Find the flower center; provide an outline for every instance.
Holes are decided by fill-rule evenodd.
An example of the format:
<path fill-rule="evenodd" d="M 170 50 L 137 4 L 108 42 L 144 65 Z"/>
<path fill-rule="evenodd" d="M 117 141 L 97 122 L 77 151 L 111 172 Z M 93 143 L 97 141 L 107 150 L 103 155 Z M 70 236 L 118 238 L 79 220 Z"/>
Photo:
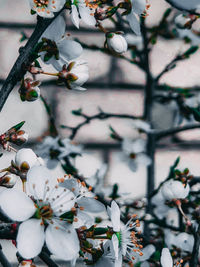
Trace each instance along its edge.
<path fill-rule="evenodd" d="M 136 158 L 136 154 L 134 153 L 132 153 L 128 156 L 132 159 L 135 159 Z"/>
<path fill-rule="evenodd" d="M 38 207 L 36 204 L 37 210 L 35 214 L 35 217 L 39 219 L 42 219 L 43 220 L 43 224 L 46 220 L 48 220 L 52 219 L 53 215 L 53 211 L 50 205 L 51 204 L 47 204 L 45 205 L 41 206 L 43 207 Z"/>
<path fill-rule="evenodd" d="M 47 7 L 49 3 L 49 1 L 47 0 L 34 0 L 35 5 L 38 7 Z"/>

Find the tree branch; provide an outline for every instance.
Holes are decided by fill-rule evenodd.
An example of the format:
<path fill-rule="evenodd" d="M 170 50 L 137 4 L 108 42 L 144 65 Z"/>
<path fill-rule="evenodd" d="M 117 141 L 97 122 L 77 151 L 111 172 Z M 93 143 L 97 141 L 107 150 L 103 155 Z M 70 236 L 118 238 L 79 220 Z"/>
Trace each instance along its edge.
<path fill-rule="evenodd" d="M 0 111 L 1 111 L 9 95 L 16 84 L 16 83 L 22 79 L 25 74 L 27 69 L 26 68 L 33 62 L 34 58 L 31 54 L 32 53 L 35 46 L 43 33 L 46 29 L 62 11 L 64 8 L 62 10 L 57 13 L 55 13 L 55 17 L 54 17 L 50 19 L 45 19 L 41 17 L 38 17 L 38 20 L 34 31 L 25 46 L 25 47 L 21 48 L 19 52 L 20 53 L 10 72 L 3 85 L 0 91 Z"/>

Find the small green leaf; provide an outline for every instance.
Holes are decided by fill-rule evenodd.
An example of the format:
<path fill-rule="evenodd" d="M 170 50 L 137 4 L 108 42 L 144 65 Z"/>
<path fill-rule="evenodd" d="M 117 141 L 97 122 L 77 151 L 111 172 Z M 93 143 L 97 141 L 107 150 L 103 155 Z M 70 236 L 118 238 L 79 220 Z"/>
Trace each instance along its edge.
<path fill-rule="evenodd" d="M 80 108 L 76 110 L 72 110 L 71 113 L 76 116 L 81 116 L 82 114 L 82 109 Z"/>
<path fill-rule="evenodd" d="M 191 55 L 195 53 L 198 49 L 200 47 L 196 46 L 191 46 L 183 55 L 183 57 L 187 58 Z"/>

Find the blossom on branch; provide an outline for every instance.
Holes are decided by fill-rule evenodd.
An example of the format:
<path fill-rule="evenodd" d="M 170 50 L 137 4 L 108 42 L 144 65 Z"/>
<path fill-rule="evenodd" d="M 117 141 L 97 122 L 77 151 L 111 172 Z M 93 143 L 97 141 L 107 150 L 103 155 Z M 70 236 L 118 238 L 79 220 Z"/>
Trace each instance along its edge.
<path fill-rule="evenodd" d="M 94 0 L 94 3 L 90 3 L 90 1 L 86 0 L 72 0 L 71 5 L 71 19 L 74 25 L 78 28 L 79 28 L 80 20 L 82 19 L 86 24 L 91 26 L 95 26 L 96 22 L 96 20 L 94 16 L 95 9 L 96 9 L 98 5 L 97 5 Z"/>
<path fill-rule="evenodd" d="M 126 40 L 121 33 L 115 32 L 117 33 L 115 33 L 110 32 L 106 34 L 106 43 L 111 52 L 118 53 L 116 54 L 121 54 L 127 51 L 128 46 Z"/>
<path fill-rule="evenodd" d="M 4 190 L 0 195 L 0 206 L 2 210 L 11 220 L 15 221 L 22 222 L 19 227 L 16 242 L 17 240 L 17 247 L 18 251 L 23 258 L 28 259 L 35 257 L 40 253 L 45 242 L 50 252 L 61 259 L 66 260 L 71 260 L 76 257 L 79 251 L 79 241 L 75 230 L 72 224 L 67 221 L 59 219 L 61 215 L 71 210 L 75 203 L 75 195 L 70 191 L 68 189 L 59 187 L 56 179 L 54 179 L 46 168 L 42 166 L 35 166 L 28 171 L 27 178 L 27 189 L 29 196 L 22 192 L 15 190 L 16 189 Z"/>
<path fill-rule="evenodd" d="M 67 0 L 29 0 L 29 3 L 32 11 L 37 13 L 39 16 L 43 17 L 50 18 L 54 17 L 54 12 L 56 12 L 60 11 L 63 7 L 66 1 Z"/>
<path fill-rule="evenodd" d="M 83 50 L 81 45 L 77 42 L 69 39 L 65 36 L 65 26 L 66 24 L 64 19 L 60 14 L 46 30 L 43 34 L 41 39 L 40 42 L 41 45 L 39 50 L 42 60 L 47 64 L 52 64 L 53 66 L 56 70 L 60 70 L 64 64 L 65 64 L 72 60 L 77 58 L 81 55 Z"/>

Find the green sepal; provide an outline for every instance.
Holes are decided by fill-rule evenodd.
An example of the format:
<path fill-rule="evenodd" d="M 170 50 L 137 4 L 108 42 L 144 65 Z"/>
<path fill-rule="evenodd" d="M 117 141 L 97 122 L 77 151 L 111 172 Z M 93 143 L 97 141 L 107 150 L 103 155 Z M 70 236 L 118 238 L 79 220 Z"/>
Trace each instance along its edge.
<path fill-rule="evenodd" d="M 197 51 L 199 47 L 197 46 L 192 46 L 183 54 L 183 58 L 188 58 L 189 56 L 193 54 Z"/>
<path fill-rule="evenodd" d="M 81 116 L 82 114 L 82 108 L 80 108 L 76 110 L 72 110 L 71 113 L 76 116 Z"/>
<path fill-rule="evenodd" d="M 99 235 L 106 234 L 108 230 L 108 228 L 98 227 L 99 228 L 94 228 L 94 235 Z"/>
<path fill-rule="evenodd" d="M 33 15 L 37 13 L 36 11 L 31 9 L 30 11 L 31 15 Z"/>

